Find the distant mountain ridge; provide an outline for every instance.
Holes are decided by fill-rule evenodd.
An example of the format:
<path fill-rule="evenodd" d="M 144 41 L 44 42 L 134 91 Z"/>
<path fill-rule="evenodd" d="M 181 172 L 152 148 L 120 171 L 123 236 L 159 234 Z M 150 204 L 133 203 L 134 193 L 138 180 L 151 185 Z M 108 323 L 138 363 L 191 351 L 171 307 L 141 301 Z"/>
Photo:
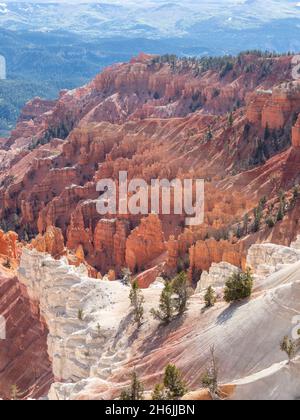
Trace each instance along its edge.
<path fill-rule="evenodd" d="M 289 19 L 296 19 L 300 25 L 299 5 L 296 1 L 286 0 L 277 1 L 273 0 L 264 1 L 250 0 L 241 1 L 233 0 L 225 0 L 198 2 L 193 2 L 189 0 L 179 1 L 152 0 L 142 4 L 136 1 L 129 1 L 113 2 L 113 4 L 92 2 L 86 3 L 78 2 L 74 8 L 74 2 L 52 3 L 32 2 L 4 2 L 0 4 L 0 26 L 13 30 L 28 30 L 43 31 L 64 30 L 92 36 L 109 37 L 116 36 L 161 38 L 193 36 L 193 28 L 210 24 L 214 25 L 215 29 L 228 31 L 253 29 L 269 23 Z"/>
<path fill-rule="evenodd" d="M 142 52 L 153 54 L 175 54 L 179 56 L 217 56 L 229 54 L 237 54 L 241 51 L 257 49 L 281 52 L 300 51 L 300 6 L 295 1 L 279 0 L 268 0 L 263 2 L 255 0 L 207 0 L 203 2 L 169 0 L 147 0 L 141 4 L 135 0 L 113 0 L 108 3 L 78 2 L 56 2 L 0 1 L 0 54 L 6 58 L 8 82 L 1 82 L 0 87 L 0 136 L 5 135 L 13 128 L 20 109 L 32 96 L 43 94 L 46 99 L 56 97 L 60 89 L 71 89 L 86 83 L 105 67 L 113 63 L 130 61 L 131 57 Z"/>

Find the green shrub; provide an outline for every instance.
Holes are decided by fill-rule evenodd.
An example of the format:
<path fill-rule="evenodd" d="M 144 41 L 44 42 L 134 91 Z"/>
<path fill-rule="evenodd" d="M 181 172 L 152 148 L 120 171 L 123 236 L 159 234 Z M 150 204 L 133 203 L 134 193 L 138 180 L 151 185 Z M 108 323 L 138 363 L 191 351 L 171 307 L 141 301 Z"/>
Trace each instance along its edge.
<path fill-rule="evenodd" d="M 165 370 L 164 375 L 163 384 L 156 385 L 152 394 L 152 400 L 177 400 L 184 396 L 188 391 L 187 387 L 185 383 L 182 379 L 182 375 L 180 371 L 176 366 L 172 364 L 168 364 Z"/>
<path fill-rule="evenodd" d="M 130 388 L 122 392 L 119 399 L 126 401 L 124 400 L 139 401 L 145 399 L 143 398 L 144 388 L 138 377 L 136 372 L 133 372 L 131 376 L 131 384 Z"/>
<path fill-rule="evenodd" d="M 205 304 L 206 308 L 210 308 L 214 306 L 217 300 L 216 294 L 214 288 L 213 290 L 212 286 L 209 286 L 206 293 L 204 298 L 205 302 Z"/>
<path fill-rule="evenodd" d="M 234 273 L 229 279 L 226 283 L 224 294 L 224 298 L 227 303 L 229 303 L 240 300 L 245 299 L 251 296 L 252 292 L 253 284 L 253 278 L 249 269 L 244 273 Z"/>

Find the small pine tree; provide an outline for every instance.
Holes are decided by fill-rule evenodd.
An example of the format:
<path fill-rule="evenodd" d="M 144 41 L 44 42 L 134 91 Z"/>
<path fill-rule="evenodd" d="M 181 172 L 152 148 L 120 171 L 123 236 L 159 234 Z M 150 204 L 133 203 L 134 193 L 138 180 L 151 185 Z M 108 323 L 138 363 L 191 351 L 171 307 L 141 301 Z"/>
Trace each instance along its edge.
<path fill-rule="evenodd" d="M 164 379 L 163 384 L 166 391 L 166 395 L 168 400 L 177 400 L 185 395 L 188 391 L 185 383 L 182 379 L 182 376 L 180 371 L 176 366 L 172 364 L 168 364 L 165 370 Z"/>
<path fill-rule="evenodd" d="M 215 355 L 215 348 L 213 345 L 210 349 L 211 357 L 211 359 L 208 367 L 203 377 L 202 378 L 202 385 L 204 388 L 208 388 L 213 399 L 217 399 L 218 397 L 219 390 L 218 377 L 218 364 Z"/>
<path fill-rule="evenodd" d="M 161 294 L 159 308 L 159 310 L 151 309 L 151 313 L 155 319 L 157 319 L 166 324 L 170 323 L 174 315 L 174 306 L 173 297 L 174 291 L 172 286 L 170 282 L 166 282 L 165 286 Z"/>
<path fill-rule="evenodd" d="M 157 384 L 154 389 L 151 396 L 152 400 L 160 401 L 167 400 L 167 397 L 166 390 L 163 384 Z"/>
<path fill-rule="evenodd" d="M 262 212 L 262 211 L 261 207 L 257 207 L 259 208 L 255 208 L 253 212 L 254 213 L 254 217 L 253 230 L 254 233 L 259 231 L 261 226 Z"/>
<path fill-rule="evenodd" d="M 277 220 L 278 222 L 283 220 L 285 214 L 286 208 L 286 199 L 285 195 L 283 191 L 281 191 L 279 195 L 280 204 L 279 209 L 277 215 Z"/>
<path fill-rule="evenodd" d="M 172 282 L 172 285 L 173 291 L 176 296 L 173 301 L 174 303 L 174 308 L 179 315 L 181 315 L 187 310 L 187 306 L 189 297 L 188 283 L 187 276 L 185 272 L 181 272 Z"/>
<path fill-rule="evenodd" d="M 271 216 L 267 218 L 266 223 L 268 227 L 272 229 L 275 225 L 275 221 L 274 220 Z"/>
<path fill-rule="evenodd" d="M 241 239 L 243 235 L 243 231 L 240 224 L 239 224 L 237 228 L 236 235 L 237 238 L 240 239 Z"/>
<path fill-rule="evenodd" d="M 268 140 L 271 134 L 270 129 L 268 123 L 265 128 L 264 135 L 264 140 Z"/>
<path fill-rule="evenodd" d="M 122 283 L 125 285 L 130 285 L 131 283 L 131 278 L 132 274 L 130 270 L 128 268 L 124 268 L 123 270 L 122 268 Z"/>
<path fill-rule="evenodd" d="M 11 400 L 15 401 L 16 400 L 20 399 L 21 393 L 17 385 L 15 384 L 13 385 L 12 385 L 10 390 Z"/>
<path fill-rule="evenodd" d="M 294 208 L 299 198 L 300 194 L 299 189 L 299 185 L 295 185 L 297 186 L 294 186 L 293 191 L 293 195 L 291 201 L 291 208 Z"/>
<path fill-rule="evenodd" d="M 211 130 L 211 129 L 210 127 L 206 134 L 206 139 L 207 141 L 211 141 L 213 138 L 213 134 Z"/>
<path fill-rule="evenodd" d="M 247 235 L 248 234 L 249 222 L 250 219 L 248 214 L 247 213 L 244 217 L 243 224 L 243 231 L 244 235 Z"/>
<path fill-rule="evenodd" d="M 140 382 L 136 372 L 133 372 L 131 376 L 131 384 L 130 388 L 122 392 L 120 396 L 120 400 L 140 401 L 144 399 L 143 397 L 144 389 L 144 388 L 141 382 Z"/>
<path fill-rule="evenodd" d="M 227 303 L 230 303 L 238 300 L 245 299 L 251 296 L 252 292 L 253 284 L 253 278 L 249 269 L 244 273 L 234 273 L 229 279 L 226 283 L 224 294 L 224 298 Z"/>
<path fill-rule="evenodd" d="M 79 309 L 78 312 L 78 320 L 83 321 L 84 315 L 83 309 Z"/>
<path fill-rule="evenodd" d="M 213 290 L 212 286 L 209 286 L 206 293 L 204 298 L 205 302 L 205 304 L 206 308 L 210 308 L 214 306 L 217 300 L 216 294 L 214 288 Z"/>
<path fill-rule="evenodd" d="M 143 305 L 145 301 L 144 297 L 140 289 L 139 290 L 138 282 L 134 281 L 132 285 L 132 286 L 129 297 L 131 304 L 133 308 L 134 318 L 135 323 L 140 327 L 141 327 L 143 319 L 144 312 Z"/>
<path fill-rule="evenodd" d="M 285 336 L 280 344 L 280 349 L 287 354 L 289 361 L 289 362 L 293 359 L 295 355 L 297 350 L 297 346 L 295 341 L 291 340 L 288 336 Z"/>
<path fill-rule="evenodd" d="M 234 120 L 233 113 L 231 112 L 228 117 L 228 123 L 229 127 L 232 127 L 233 126 Z"/>

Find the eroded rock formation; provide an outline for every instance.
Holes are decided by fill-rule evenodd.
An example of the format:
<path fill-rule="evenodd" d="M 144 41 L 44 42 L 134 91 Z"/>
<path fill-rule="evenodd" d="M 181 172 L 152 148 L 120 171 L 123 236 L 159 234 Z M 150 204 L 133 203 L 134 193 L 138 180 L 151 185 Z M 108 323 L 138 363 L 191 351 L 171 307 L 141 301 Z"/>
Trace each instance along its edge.
<path fill-rule="evenodd" d="M 258 280 L 253 298 L 242 305 L 228 308 L 227 304 L 220 302 L 212 310 L 204 312 L 199 317 L 199 311 L 203 305 L 203 293 L 196 293 L 191 300 L 186 317 L 174 327 L 164 327 L 164 334 L 157 335 L 159 326 L 149 315 L 150 308 L 157 305 L 163 284 L 158 283 L 145 291 L 145 322 L 134 339 L 129 304 L 127 299 L 129 288 L 118 282 L 99 281 L 88 278 L 84 269 L 74 269 L 67 265 L 64 260 L 55 261 L 51 257 L 33 250 L 24 249 L 18 278 L 26 288 L 33 302 L 39 305 L 42 314 L 49 328 L 48 348 L 56 379 L 64 379 L 64 383 L 56 382 L 52 385 L 49 395 L 50 399 L 89 399 L 116 398 L 128 383 L 130 370 L 136 369 L 148 392 L 159 379 L 167 362 L 175 362 L 182 371 L 192 391 L 199 387 L 198 375 L 202 375 L 208 362 L 210 345 L 215 344 L 220 367 L 219 376 L 220 384 L 230 384 L 228 398 L 237 399 L 246 393 L 248 399 L 289 397 L 294 398 L 299 389 L 288 385 L 284 377 L 292 374 L 278 345 L 283 336 L 292 328 L 291 319 L 299 309 L 299 262 L 290 257 L 295 250 L 266 244 L 255 245 L 250 252 L 248 260 L 252 262 L 252 255 L 256 256 L 255 261 L 267 260 L 270 267 L 274 264 L 276 268 L 271 276 L 263 276 Z M 273 246 L 279 258 L 271 260 L 270 250 Z M 156 339 L 149 347 L 149 342 L 155 335 Z M 285 265 L 278 267 L 278 259 Z M 263 386 L 268 377 L 268 387 Z M 265 335 L 266 329 L 269 335 L 267 341 Z M 59 286 L 60 294 L 55 293 Z"/>
<path fill-rule="evenodd" d="M 4 271 L 0 267 L 0 314 L 5 320 L 5 328 L 6 334 L 5 339 L 0 338 L 0 398 L 5 399 L 9 399 L 13 397 L 20 399 L 33 398 L 38 398 L 46 395 L 53 380 L 52 369 L 47 352 L 47 327 L 40 319 L 38 305 L 34 308 L 27 295 L 15 275 Z M 18 390 L 17 395 L 15 390 L 13 394 L 13 387 Z"/>
<path fill-rule="evenodd" d="M 255 207 L 262 194 L 274 194 L 274 186 L 265 168 L 248 172 L 249 167 L 265 162 L 267 153 L 258 140 L 267 125 L 272 129 L 282 125 L 298 111 L 299 95 L 297 83 L 281 83 L 289 79 L 291 57 L 264 58 L 252 54 L 239 57 L 225 76 L 216 63 L 206 71 L 195 70 L 195 63 L 172 62 L 154 57 L 142 55 L 130 63 L 112 66 L 104 71 L 85 87 L 62 92 L 58 100 L 43 102 L 39 99 L 32 100 L 25 108 L 16 129 L 9 140 L 2 145 L 0 156 L 0 215 L 10 227 L 18 232 L 22 239 L 45 233 L 49 229 L 60 228 L 67 247 L 103 275 L 112 269 L 118 274 L 125 265 L 138 270 L 156 267 L 158 258 L 165 254 L 166 269 L 171 272 L 177 269 L 178 259 L 185 260 L 191 246 L 204 249 L 204 256 L 191 252 L 191 271 L 207 270 L 212 262 L 218 262 L 223 258 L 228 262 L 243 265 L 243 249 L 230 240 L 226 247 L 226 255 L 220 255 L 217 245 L 195 245 L 208 237 L 217 238 L 223 232 L 233 229 L 235 222 Z M 164 239 L 158 231 L 157 247 L 143 243 L 140 250 L 136 245 L 139 241 L 135 229 L 144 230 L 141 216 L 124 215 L 113 220 L 101 218 L 96 209 L 96 181 L 109 177 L 117 180 L 120 169 L 127 171 L 129 179 L 140 177 L 149 182 L 153 178 L 206 178 L 205 223 L 188 234 L 184 232 L 184 216 L 160 217 Z M 277 190 L 293 183 L 295 172 L 285 170 Z M 286 138 L 275 147 L 270 140 L 267 148 L 272 156 L 288 146 Z M 286 154 L 280 157 L 280 165 L 287 168 L 290 157 Z M 297 146 L 297 124 L 294 129 L 293 144 Z M 261 170 L 266 172 L 267 182 L 261 182 Z M 269 163 L 270 168 L 279 164 L 279 157 L 275 156 L 278 161 Z M 40 236 L 41 249 L 48 248 Z M 243 194 L 244 181 L 248 187 Z M 244 71 L 251 65 L 252 71 Z"/>

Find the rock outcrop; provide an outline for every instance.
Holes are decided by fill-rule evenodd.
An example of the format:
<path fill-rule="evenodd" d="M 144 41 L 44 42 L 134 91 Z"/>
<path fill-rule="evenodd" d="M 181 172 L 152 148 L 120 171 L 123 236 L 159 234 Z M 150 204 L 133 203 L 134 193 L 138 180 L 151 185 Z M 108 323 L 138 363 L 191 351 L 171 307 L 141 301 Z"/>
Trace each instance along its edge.
<path fill-rule="evenodd" d="M 0 256 L 9 258 L 14 259 L 16 259 L 18 255 L 17 244 L 18 236 L 16 233 L 12 232 L 4 233 L 4 232 L 0 230 Z"/>
<path fill-rule="evenodd" d="M 273 90 L 272 96 L 266 103 L 262 111 L 262 128 L 267 126 L 271 129 L 279 129 L 284 127 L 289 117 L 295 113 L 300 113 L 300 83 L 297 81 L 283 84 Z"/>
<path fill-rule="evenodd" d="M 45 321 L 49 329 L 48 342 L 48 352 L 52 365 L 54 377 L 58 380 L 75 381 L 89 377 L 92 366 L 96 365 L 105 351 L 107 343 L 112 336 L 117 330 L 119 323 L 129 307 L 128 298 L 129 288 L 122 285 L 118 282 L 103 281 L 89 278 L 86 268 L 82 266 L 77 268 L 70 266 L 65 258 L 57 261 L 46 255 L 35 250 L 24 249 L 20 263 L 19 280 L 25 287 L 32 302 L 39 306 L 41 316 Z"/>
<path fill-rule="evenodd" d="M 266 399 L 295 398 L 299 388 L 291 385 L 297 381 L 277 343 L 293 329 L 292 319 L 300 310 L 299 260 L 295 260 L 295 250 L 267 244 L 253 246 L 247 261 L 256 261 L 253 266 L 260 265 L 262 261 L 275 266 L 272 276 L 262 276 L 252 298 L 243 304 L 229 307 L 225 302 L 218 302 L 213 309 L 206 311 L 199 317 L 199 311 L 203 306 L 203 293 L 195 294 L 190 301 L 188 310 L 183 320 L 164 328 L 164 334 L 157 334 L 158 325 L 150 316 L 150 308 L 158 305 L 161 287 L 152 287 L 144 291 L 145 297 L 145 322 L 133 340 L 133 330 L 129 323 L 130 315 L 129 303 L 127 299 L 129 288 L 119 283 L 88 279 L 84 270 L 71 268 L 62 260 L 57 261 L 34 250 L 23 250 L 19 277 L 32 300 L 39 304 L 42 315 L 49 326 L 48 349 L 51 358 L 56 379 L 63 379 L 64 383 L 56 382 L 52 385 L 49 395 L 49 399 L 88 399 L 117 398 L 128 382 L 130 372 L 135 368 L 148 393 L 159 380 L 167 363 L 173 362 L 180 368 L 192 391 L 199 387 L 198 377 L 204 372 L 210 357 L 210 346 L 214 344 L 219 362 L 219 380 L 223 388 L 229 390 L 228 399 Z M 275 255 L 272 259 L 271 248 Z M 289 377 L 292 382 L 288 385 Z"/>
<path fill-rule="evenodd" d="M 13 395 L 12 387 L 17 385 L 18 395 L 13 396 L 20 399 L 44 397 L 48 393 L 50 386 L 53 381 L 52 369 L 47 352 L 47 327 L 39 318 L 39 314 L 38 307 L 33 307 L 32 303 L 29 301 L 28 296 L 15 276 L 0 268 L 0 314 L 6 321 L 6 340 L 0 339 L 0 399 L 11 399 Z"/>
<path fill-rule="evenodd" d="M 243 244 L 232 244 L 225 240 L 217 241 L 214 239 L 210 239 L 205 241 L 198 241 L 195 245 L 190 248 L 190 277 L 197 281 L 200 279 L 193 277 L 203 271 L 207 271 L 211 267 L 212 263 L 218 263 L 225 262 L 240 268 L 245 268 L 245 252 L 243 248 Z"/>
<path fill-rule="evenodd" d="M 293 126 L 292 135 L 292 144 L 294 148 L 299 149 L 300 147 L 300 115 L 299 115 L 296 123 L 294 127 Z"/>
<path fill-rule="evenodd" d="M 200 280 L 197 285 L 196 293 L 199 293 L 206 289 L 210 286 L 214 287 L 212 288 L 224 287 L 227 280 L 234 274 L 240 272 L 240 269 L 237 267 L 225 262 L 217 263 L 213 263 L 209 271 L 209 272 L 204 271 L 201 276 Z"/>
<path fill-rule="evenodd" d="M 248 121 L 254 124 L 259 124 L 264 130 L 267 126 L 271 130 L 278 130 L 283 128 L 291 116 L 300 112 L 300 85 L 298 81 L 288 82 L 275 87 L 271 90 L 266 91 L 262 90 L 258 90 L 255 94 L 254 93 L 249 101 L 247 113 Z"/>
<path fill-rule="evenodd" d="M 271 274 L 283 269 L 285 265 L 290 265 L 300 260 L 300 251 L 296 249 L 291 248 L 278 245 L 270 244 L 260 244 L 258 245 L 253 245 L 250 249 L 248 253 L 247 260 L 247 265 L 252 271 L 255 275 L 261 278 L 264 278 L 271 275 Z"/>
<path fill-rule="evenodd" d="M 151 215 L 144 219 L 142 219 L 141 223 L 131 234 L 127 239 L 126 248 L 126 261 L 127 265 L 132 272 L 144 271 L 148 264 L 152 262 L 163 254 L 166 250 L 162 226 L 159 218 L 155 215 Z"/>
<path fill-rule="evenodd" d="M 52 226 L 49 226 L 46 231 L 44 235 L 39 235 L 32 241 L 32 245 L 36 250 L 40 252 L 47 253 L 56 258 L 63 256 L 65 251 L 64 238 L 60 229 Z"/>

